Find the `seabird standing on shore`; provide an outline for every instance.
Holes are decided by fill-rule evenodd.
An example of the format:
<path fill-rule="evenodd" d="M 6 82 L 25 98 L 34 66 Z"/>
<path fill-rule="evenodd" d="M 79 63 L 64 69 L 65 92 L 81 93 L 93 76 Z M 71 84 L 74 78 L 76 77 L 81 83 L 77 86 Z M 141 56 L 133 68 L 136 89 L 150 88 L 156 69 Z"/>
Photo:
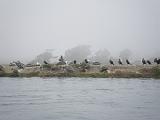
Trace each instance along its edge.
<path fill-rule="evenodd" d="M 146 62 L 144 58 L 142 60 L 143 65 L 147 63 Z"/>
<path fill-rule="evenodd" d="M 123 65 L 121 59 L 119 59 L 118 62 L 120 65 Z"/>
<path fill-rule="evenodd" d="M 111 65 L 114 65 L 114 62 L 110 59 L 109 61 Z"/>
<path fill-rule="evenodd" d="M 126 59 L 126 63 L 129 65 L 131 65 L 131 64 L 128 59 Z"/>

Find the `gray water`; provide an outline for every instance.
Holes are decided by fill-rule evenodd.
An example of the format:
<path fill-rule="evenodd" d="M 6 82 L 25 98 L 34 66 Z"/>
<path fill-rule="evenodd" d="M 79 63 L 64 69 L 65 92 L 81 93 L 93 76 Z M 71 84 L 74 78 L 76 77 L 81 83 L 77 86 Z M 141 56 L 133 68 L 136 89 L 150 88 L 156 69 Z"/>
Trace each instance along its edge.
<path fill-rule="evenodd" d="M 0 120 L 160 120 L 160 80 L 146 79 L 113 79 L 109 78 L 105 79 L 95 78 L 97 79 L 89 78 L 0 78 Z"/>

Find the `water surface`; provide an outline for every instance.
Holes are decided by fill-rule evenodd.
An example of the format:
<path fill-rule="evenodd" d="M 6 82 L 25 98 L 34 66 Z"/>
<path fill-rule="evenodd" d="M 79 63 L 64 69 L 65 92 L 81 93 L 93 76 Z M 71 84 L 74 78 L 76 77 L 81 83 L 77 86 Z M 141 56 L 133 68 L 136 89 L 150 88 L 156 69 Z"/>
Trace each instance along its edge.
<path fill-rule="evenodd" d="M 146 79 L 126 79 L 96 78 L 0 78 L 0 120 L 160 120 L 160 80 Z"/>

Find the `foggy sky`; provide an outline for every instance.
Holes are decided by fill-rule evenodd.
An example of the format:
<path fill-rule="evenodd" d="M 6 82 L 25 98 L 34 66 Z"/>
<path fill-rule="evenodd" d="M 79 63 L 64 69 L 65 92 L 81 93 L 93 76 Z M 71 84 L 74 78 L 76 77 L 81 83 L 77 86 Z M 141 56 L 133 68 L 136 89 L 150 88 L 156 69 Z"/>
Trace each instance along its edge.
<path fill-rule="evenodd" d="M 123 49 L 129 49 L 134 52 L 134 55 L 153 56 L 157 53 L 158 54 L 160 50 L 160 0 L 0 0 L 0 63 L 5 63 L 13 60 L 20 59 L 18 60 L 28 61 L 34 57 L 38 54 L 45 51 L 47 49 L 55 49 L 57 54 L 63 54 L 66 49 L 82 44 L 91 45 L 93 49 L 101 49 L 105 48 L 109 50 L 111 54 L 116 55 Z"/>

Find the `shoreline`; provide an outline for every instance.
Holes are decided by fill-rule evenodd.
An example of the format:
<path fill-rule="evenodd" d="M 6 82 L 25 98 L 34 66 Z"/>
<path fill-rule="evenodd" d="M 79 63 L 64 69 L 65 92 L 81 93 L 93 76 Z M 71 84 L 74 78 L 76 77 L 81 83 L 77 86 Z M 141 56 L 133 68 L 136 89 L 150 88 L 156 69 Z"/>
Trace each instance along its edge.
<path fill-rule="evenodd" d="M 145 65 L 147 66 L 140 65 L 134 66 L 130 65 L 130 66 L 125 65 L 121 66 L 112 66 L 108 65 L 102 66 L 95 66 L 87 65 L 83 66 L 79 65 L 69 65 L 65 66 L 50 64 L 52 65 L 44 65 L 40 67 L 39 66 L 33 67 L 27 67 L 23 69 L 19 69 L 16 67 L 12 67 L 8 65 L 3 66 L 3 69 L 0 70 L 0 77 L 70 77 L 91 78 L 151 78 L 160 79 L 160 66 L 158 65 Z"/>

